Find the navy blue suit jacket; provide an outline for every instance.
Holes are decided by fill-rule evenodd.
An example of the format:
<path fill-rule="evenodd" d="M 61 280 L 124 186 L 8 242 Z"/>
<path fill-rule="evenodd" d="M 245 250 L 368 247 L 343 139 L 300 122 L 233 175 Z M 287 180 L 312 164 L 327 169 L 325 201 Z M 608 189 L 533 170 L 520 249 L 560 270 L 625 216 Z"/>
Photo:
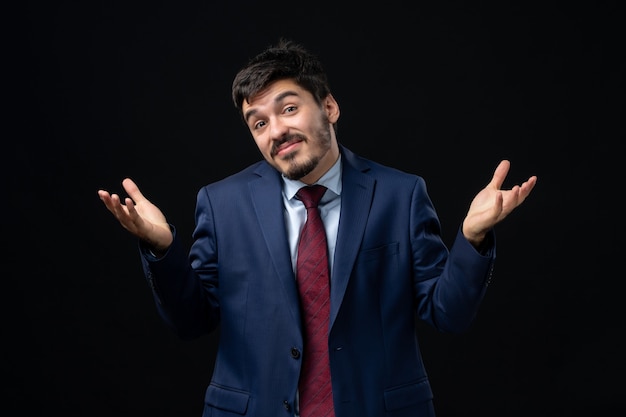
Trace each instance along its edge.
<path fill-rule="evenodd" d="M 473 321 L 490 279 L 495 253 L 495 239 L 492 232 L 489 246 L 481 255 L 459 232 L 449 250 L 440 238 L 440 224 L 422 178 L 361 158 L 341 145 L 343 159 L 341 209 L 331 286 L 331 315 L 329 342 L 333 394 L 337 417 L 434 416 L 431 390 L 415 331 L 418 318 L 442 332 L 464 332 Z M 212 379 L 206 391 L 204 416 L 238 416 L 271 417 L 292 415 L 302 360 L 303 338 L 298 296 L 286 233 L 280 174 L 264 160 L 229 177 L 204 187 L 198 192 L 195 219 L 194 242 L 189 252 L 183 247 L 174 227 L 174 242 L 164 257 L 156 259 L 142 248 L 142 263 L 160 314 L 181 338 L 188 339 L 219 329 L 219 343 Z"/>

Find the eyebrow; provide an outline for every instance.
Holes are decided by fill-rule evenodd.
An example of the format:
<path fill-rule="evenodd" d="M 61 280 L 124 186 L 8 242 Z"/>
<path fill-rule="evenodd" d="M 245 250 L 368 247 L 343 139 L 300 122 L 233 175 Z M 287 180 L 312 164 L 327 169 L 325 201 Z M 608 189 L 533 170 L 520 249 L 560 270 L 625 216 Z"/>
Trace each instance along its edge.
<path fill-rule="evenodd" d="M 281 101 L 285 98 L 289 96 L 298 96 L 298 92 L 291 90 L 287 90 L 275 97 L 274 102 L 275 103 L 277 103 Z M 250 109 L 244 114 L 244 118 L 247 122 L 249 118 L 258 112 L 258 110 L 254 109 Z"/>

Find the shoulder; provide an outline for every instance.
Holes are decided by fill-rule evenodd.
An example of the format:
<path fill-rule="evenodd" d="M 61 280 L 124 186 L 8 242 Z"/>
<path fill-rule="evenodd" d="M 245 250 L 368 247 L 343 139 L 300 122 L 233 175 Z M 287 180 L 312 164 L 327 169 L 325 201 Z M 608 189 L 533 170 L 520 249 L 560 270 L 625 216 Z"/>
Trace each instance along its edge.
<path fill-rule="evenodd" d="M 380 163 L 357 154 L 347 148 L 342 146 L 341 151 L 343 159 L 344 172 L 354 171 L 372 177 L 375 181 L 386 183 L 395 188 L 397 186 L 415 186 L 416 183 L 423 183 L 424 181 L 422 177 L 416 174 L 404 171 L 394 167 Z"/>
<path fill-rule="evenodd" d="M 241 170 L 216 181 L 205 185 L 203 188 L 208 188 L 212 190 L 227 189 L 247 186 L 251 182 L 262 178 L 272 180 L 280 179 L 280 176 L 276 170 L 265 161 L 261 160 L 248 166 Z"/>

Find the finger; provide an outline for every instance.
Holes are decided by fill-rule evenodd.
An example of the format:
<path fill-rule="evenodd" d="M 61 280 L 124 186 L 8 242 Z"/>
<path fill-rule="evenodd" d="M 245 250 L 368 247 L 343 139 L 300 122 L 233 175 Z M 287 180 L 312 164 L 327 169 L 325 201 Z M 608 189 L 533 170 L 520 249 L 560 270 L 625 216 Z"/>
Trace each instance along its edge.
<path fill-rule="evenodd" d="M 502 160 L 498 165 L 495 170 L 492 178 L 489 184 L 497 189 L 500 189 L 509 171 L 510 167 L 510 161 L 506 160 Z"/>
<path fill-rule="evenodd" d="M 145 198 L 134 181 L 129 178 L 125 178 L 122 182 L 123 187 L 129 196 L 135 203 L 139 203 L 140 201 L 145 200 Z"/>
<path fill-rule="evenodd" d="M 98 190 L 98 192 L 97 192 L 100 199 L 103 200 L 108 197 L 109 197 L 109 193 L 107 191 L 103 190 Z"/>
<path fill-rule="evenodd" d="M 109 210 L 115 214 L 122 208 L 123 208 L 121 202 L 119 195 L 114 193 L 112 194 L 104 190 L 98 190 L 98 194 L 101 200 Z"/>
<path fill-rule="evenodd" d="M 536 176 L 532 176 L 520 186 L 519 199 L 519 203 L 523 202 L 530 193 L 536 184 L 537 178 Z"/>
<path fill-rule="evenodd" d="M 110 201 L 110 209 L 116 217 L 117 219 L 121 221 L 126 215 L 127 217 L 127 211 L 126 211 L 124 206 L 121 202 L 120 196 L 117 194 L 111 194 Z"/>
<path fill-rule="evenodd" d="M 496 200 L 493 208 L 494 212 L 494 217 L 495 219 L 499 219 L 502 214 L 504 210 L 504 196 L 503 192 L 500 191 L 496 193 Z"/>
<path fill-rule="evenodd" d="M 98 193 L 101 200 L 104 204 L 107 209 L 114 214 L 116 214 L 116 206 L 119 205 L 119 201 L 115 200 L 119 200 L 118 196 L 114 194 L 111 194 L 105 191 L 99 191 Z"/>
<path fill-rule="evenodd" d="M 522 186 L 523 191 L 527 194 L 531 192 L 534 187 L 537 181 L 537 176 L 531 176 Z"/>
<path fill-rule="evenodd" d="M 106 191 L 102 190 L 98 190 L 98 195 L 101 201 L 104 203 L 105 207 L 110 210 L 110 203 L 111 199 L 110 198 L 110 194 Z"/>
<path fill-rule="evenodd" d="M 521 197 L 520 190 L 521 192 L 521 187 L 517 185 L 515 185 L 506 193 L 509 197 L 508 204 L 504 204 L 507 206 L 506 211 L 505 209 L 507 215 L 523 201 L 524 200 L 519 197 Z"/>
<path fill-rule="evenodd" d="M 129 197 L 128 196 L 125 200 L 125 204 L 127 209 L 128 215 L 132 218 L 130 219 L 135 219 L 139 216 L 135 208 L 135 202 Z"/>

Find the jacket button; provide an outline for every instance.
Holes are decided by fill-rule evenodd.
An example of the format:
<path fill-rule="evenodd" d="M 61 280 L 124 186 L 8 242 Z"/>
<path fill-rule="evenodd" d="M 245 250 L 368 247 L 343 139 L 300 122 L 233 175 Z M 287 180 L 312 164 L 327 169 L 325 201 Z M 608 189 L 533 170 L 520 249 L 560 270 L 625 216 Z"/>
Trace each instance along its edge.
<path fill-rule="evenodd" d="M 292 358 L 297 359 L 300 357 L 300 352 L 297 348 L 293 347 L 292 349 L 291 347 L 291 354 Z"/>
<path fill-rule="evenodd" d="M 283 405 L 286 411 L 290 411 L 291 409 L 291 407 L 287 400 L 284 400 L 283 403 Z"/>

